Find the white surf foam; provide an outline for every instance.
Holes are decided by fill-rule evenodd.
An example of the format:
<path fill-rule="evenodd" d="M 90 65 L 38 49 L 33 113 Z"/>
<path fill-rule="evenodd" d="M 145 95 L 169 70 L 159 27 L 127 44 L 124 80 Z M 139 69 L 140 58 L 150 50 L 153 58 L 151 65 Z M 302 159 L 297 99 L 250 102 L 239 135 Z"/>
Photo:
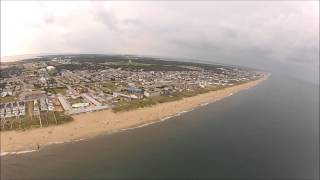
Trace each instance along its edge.
<path fill-rule="evenodd" d="M 142 124 L 138 126 L 127 128 L 121 129 L 121 131 L 131 130 L 144 127 L 147 126 L 157 123 L 162 122 L 173 117 L 174 116 L 166 116 L 162 118 L 161 117 L 159 121 L 155 121 L 143 124 Z"/>
<path fill-rule="evenodd" d="M 87 140 L 83 138 L 81 138 L 79 139 L 73 140 L 73 142 L 77 142 Z"/>
<path fill-rule="evenodd" d="M 166 120 L 172 118 L 172 116 L 167 116 L 160 119 L 161 122 Z"/>
<path fill-rule="evenodd" d="M 69 141 L 55 141 L 53 142 L 46 143 L 49 145 L 52 144 L 60 144 L 68 142 Z"/>
<path fill-rule="evenodd" d="M 153 121 L 155 122 L 151 122 L 143 124 L 142 124 L 138 126 L 127 128 L 121 129 L 121 131 L 131 130 L 144 127 L 152 124 L 157 123 L 157 121 Z"/>
<path fill-rule="evenodd" d="M 169 119 L 173 117 L 179 116 L 184 113 L 186 113 L 192 111 L 197 107 L 187 110 L 184 110 L 179 112 L 172 116 L 166 116 L 162 118 L 161 117 L 159 121 L 155 121 L 143 124 L 138 126 L 127 128 L 122 129 L 119 131 L 124 131 L 131 130 L 144 127 L 157 123 L 162 122 Z M 25 150 L 27 151 L 10 152 L 2 152 L 0 155 L 0 156 L 16 154 L 30 153 L 31 152 L 40 151 L 38 150 Z M 81 138 L 80 139 L 64 141 L 60 141 L 50 142 L 46 144 L 48 145 L 55 144 L 59 144 L 73 142 L 77 142 L 82 141 L 87 139 Z M 203 106 L 210 104 L 208 103 L 204 103 L 200 105 Z M 233 93 L 229 94 L 232 95 L 232 94 Z M 114 133 L 113 131 L 112 133 Z"/>
<path fill-rule="evenodd" d="M 38 151 L 40 150 L 27 150 L 23 151 L 19 151 L 7 152 L 2 152 L 1 151 L 0 156 L 10 155 L 19 154 L 23 154 L 33 152 Z"/>
<path fill-rule="evenodd" d="M 0 156 L 10 155 L 19 154 L 31 153 L 32 152 L 41 151 L 39 150 L 23 150 L 25 151 L 20 151 L 4 152 L 0 153 Z M 74 140 L 62 141 L 56 141 L 47 143 L 47 145 L 58 144 L 73 142 L 77 142 L 82 141 L 87 139 L 81 138 L 79 139 Z"/>
<path fill-rule="evenodd" d="M 202 103 L 201 106 L 205 106 L 209 104 L 210 103 Z"/>
<path fill-rule="evenodd" d="M 189 109 L 191 110 L 187 110 L 181 111 L 175 114 L 174 116 L 179 116 L 183 114 L 193 110 L 194 109 Z"/>
<path fill-rule="evenodd" d="M 87 139 L 81 138 L 79 139 L 72 140 L 62 141 L 56 141 L 47 143 L 47 145 L 54 144 L 70 143 L 71 142 L 77 142 L 82 141 Z"/>

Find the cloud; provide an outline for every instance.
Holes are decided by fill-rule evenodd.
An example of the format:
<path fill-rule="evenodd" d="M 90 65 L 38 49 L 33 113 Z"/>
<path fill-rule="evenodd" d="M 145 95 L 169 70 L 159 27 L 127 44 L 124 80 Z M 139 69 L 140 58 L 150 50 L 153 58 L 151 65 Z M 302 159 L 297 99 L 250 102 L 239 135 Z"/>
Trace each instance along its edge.
<path fill-rule="evenodd" d="M 303 69 L 318 73 L 319 59 L 319 2 L 252 2 L 219 2 L 214 1 L 190 2 L 112 2 L 95 1 L 71 2 L 18 2 L 3 1 L 1 8 L 1 27 L 3 27 L 1 34 L 1 47 L 2 55 L 34 53 L 62 53 L 66 52 L 79 53 L 126 53 L 181 57 L 190 58 L 255 67 L 280 71 L 276 64 L 283 64 L 284 70 L 293 73 L 298 65 Z"/>
<path fill-rule="evenodd" d="M 93 13 L 95 17 L 96 20 L 101 22 L 102 23 L 110 30 L 119 30 L 118 24 L 119 24 L 118 20 L 116 16 L 112 11 L 107 9 L 104 5 L 103 2 L 97 2 L 93 4 Z"/>

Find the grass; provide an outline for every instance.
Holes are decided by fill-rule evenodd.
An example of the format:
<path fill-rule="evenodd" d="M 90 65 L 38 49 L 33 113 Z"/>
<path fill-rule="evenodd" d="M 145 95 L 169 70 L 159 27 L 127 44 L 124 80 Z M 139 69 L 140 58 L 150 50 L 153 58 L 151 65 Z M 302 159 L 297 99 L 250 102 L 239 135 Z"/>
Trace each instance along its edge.
<path fill-rule="evenodd" d="M 114 82 L 103 82 L 105 83 L 101 83 L 103 90 L 107 90 L 105 89 L 109 90 L 114 91 L 118 88 L 117 87 Z"/>
<path fill-rule="evenodd" d="M 67 100 L 72 104 L 81 103 L 83 102 L 83 99 L 80 97 L 73 99 L 71 98 Z"/>
<path fill-rule="evenodd" d="M 148 107 L 157 104 L 162 103 L 175 101 L 183 99 L 184 97 L 188 97 L 193 96 L 199 94 L 199 93 L 196 92 L 187 94 L 179 93 L 175 93 L 170 96 L 159 96 L 147 98 L 140 100 L 122 101 L 119 102 L 111 109 L 115 112 L 127 111 L 139 108 Z"/>
<path fill-rule="evenodd" d="M 222 89 L 226 88 L 226 86 L 210 86 L 212 87 L 202 88 L 198 88 L 194 90 L 190 91 L 178 92 L 174 93 L 170 96 L 159 96 L 148 98 L 143 99 L 141 100 L 121 101 L 116 104 L 112 109 L 115 112 L 127 111 L 140 108 L 151 106 L 160 103 L 170 102 L 180 100 L 187 97 L 190 97 L 205 93 Z"/>
<path fill-rule="evenodd" d="M 183 98 L 177 94 L 172 95 L 174 96 L 160 96 L 152 97 L 151 99 L 156 102 L 159 103 L 171 102 L 172 101 L 180 100 Z"/>
<path fill-rule="evenodd" d="M 66 92 L 67 88 L 65 87 L 58 87 L 56 88 L 51 88 L 47 89 L 47 93 L 48 92 L 55 94 L 58 94 L 59 93 L 63 95 L 66 95 Z"/>
<path fill-rule="evenodd" d="M 135 109 L 140 108 L 151 106 L 157 104 L 157 102 L 152 100 L 153 99 L 145 98 L 147 99 L 139 100 L 133 100 L 128 102 L 126 101 L 122 101 L 117 103 L 112 109 L 115 112 L 126 111 Z"/>
<path fill-rule="evenodd" d="M 15 97 L 13 96 L 6 96 L 4 97 L 0 97 L 0 101 L 1 103 L 5 103 L 15 101 Z"/>
<path fill-rule="evenodd" d="M 182 96 L 178 95 L 173 95 L 175 96 L 160 96 L 149 98 L 147 98 L 140 100 L 122 101 L 117 103 L 112 109 L 115 112 L 127 111 L 135 109 L 147 107 L 155 105 L 159 103 L 162 103 L 174 101 L 182 99 Z"/>
<path fill-rule="evenodd" d="M 27 101 L 26 104 L 26 113 L 27 117 L 30 117 L 28 118 L 32 117 L 33 113 L 34 104 L 33 101 Z"/>

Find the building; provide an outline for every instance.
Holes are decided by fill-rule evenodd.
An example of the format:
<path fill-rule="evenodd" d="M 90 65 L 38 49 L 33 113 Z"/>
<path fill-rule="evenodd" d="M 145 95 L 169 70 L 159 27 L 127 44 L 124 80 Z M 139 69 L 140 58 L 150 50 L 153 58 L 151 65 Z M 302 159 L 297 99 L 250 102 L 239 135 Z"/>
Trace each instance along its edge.
<path fill-rule="evenodd" d="M 62 95 L 58 95 L 58 99 L 60 103 L 65 111 L 70 111 L 72 108 L 69 103 Z"/>
<path fill-rule="evenodd" d="M 33 115 L 40 115 L 40 109 L 39 104 L 37 100 L 34 100 L 34 104 Z"/>
<path fill-rule="evenodd" d="M 57 69 L 53 66 L 48 66 L 46 67 L 47 71 L 53 71 Z"/>
<path fill-rule="evenodd" d="M 89 106 L 89 103 L 74 103 L 76 104 L 72 104 L 72 108 L 79 108 Z"/>
<path fill-rule="evenodd" d="M 97 106 L 101 106 L 102 104 L 101 103 L 97 101 L 93 98 L 87 94 L 85 93 L 80 95 L 82 96 L 80 97 L 82 97 L 86 100 Z"/>
<path fill-rule="evenodd" d="M 143 91 L 141 89 L 133 87 L 128 87 L 127 90 L 128 93 L 132 94 L 136 93 L 140 93 Z"/>
<path fill-rule="evenodd" d="M 160 90 L 156 90 L 154 91 L 144 91 L 144 96 L 148 97 L 152 97 L 159 96 L 161 95 L 161 91 Z"/>

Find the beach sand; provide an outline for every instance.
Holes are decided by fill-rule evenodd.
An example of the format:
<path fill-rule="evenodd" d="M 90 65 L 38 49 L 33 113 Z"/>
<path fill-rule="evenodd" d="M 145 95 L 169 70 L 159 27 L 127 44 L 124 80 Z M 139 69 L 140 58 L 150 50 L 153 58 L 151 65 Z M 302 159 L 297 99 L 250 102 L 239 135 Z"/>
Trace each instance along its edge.
<path fill-rule="evenodd" d="M 130 111 L 114 113 L 110 110 L 74 115 L 74 121 L 62 125 L 33 129 L 25 131 L 11 131 L 1 132 L 1 154 L 7 154 L 4 152 L 13 152 L 31 150 L 37 149 L 38 144 L 41 147 L 50 144 L 66 142 L 94 137 L 101 134 L 111 133 L 153 122 L 159 121 L 164 118 L 169 116 L 173 116 L 178 113 L 183 111 L 187 111 L 204 104 L 213 102 L 229 96 L 241 90 L 247 89 L 255 86 L 267 78 L 267 75 L 261 79 L 232 87 L 206 93 L 176 101 L 158 104 L 153 106 Z"/>

